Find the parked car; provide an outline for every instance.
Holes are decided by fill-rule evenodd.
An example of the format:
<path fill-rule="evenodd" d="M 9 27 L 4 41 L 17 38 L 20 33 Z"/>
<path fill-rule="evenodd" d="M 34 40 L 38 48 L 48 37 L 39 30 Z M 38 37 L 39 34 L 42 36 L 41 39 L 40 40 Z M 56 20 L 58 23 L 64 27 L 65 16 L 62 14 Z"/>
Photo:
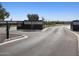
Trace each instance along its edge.
<path fill-rule="evenodd" d="M 79 31 L 79 20 L 73 20 L 71 23 L 71 30 L 75 31 Z"/>

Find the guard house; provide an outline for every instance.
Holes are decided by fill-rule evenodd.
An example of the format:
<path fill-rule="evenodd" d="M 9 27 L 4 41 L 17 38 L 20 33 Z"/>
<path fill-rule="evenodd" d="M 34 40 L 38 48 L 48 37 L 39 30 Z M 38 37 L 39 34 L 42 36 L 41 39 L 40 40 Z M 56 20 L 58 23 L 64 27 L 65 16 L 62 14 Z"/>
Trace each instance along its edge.
<path fill-rule="evenodd" d="M 17 29 L 21 29 L 28 30 L 39 30 L 43 29 L 43 21 L 42 20 L 36 21 L 31 21 L 33 22 L 26 20 L 22 21 L 17 22 Z"/>

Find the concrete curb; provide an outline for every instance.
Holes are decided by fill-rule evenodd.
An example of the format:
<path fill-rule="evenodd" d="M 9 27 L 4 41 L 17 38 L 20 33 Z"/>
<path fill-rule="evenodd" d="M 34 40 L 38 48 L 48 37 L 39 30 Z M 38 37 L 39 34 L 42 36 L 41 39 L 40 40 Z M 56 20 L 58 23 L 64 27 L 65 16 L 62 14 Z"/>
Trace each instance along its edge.
<path fill-rule="evenodd" d="M 76 55 L 79 55 L 79 35 L 76 33 L 72 31 L 69 31 L 76 36 L 76 39 L 78 43 L 77 44 L 77 48 L 78 48 L 77 52 L 78 54 Z M 70 29 L 63 27 L 67 30 L 68 30 Z"/>
<path fill-rule="evenodd" d="M 43 32 L 47 30 L 49 28 L 45 28 L 42 30 Z"/>
<path fill-rule="evenodd" d="M 77 37 L 78 45 L 78 52 L 77 52 L 79 56 L 79 35 L 77 33 L 73 32 L 72 33 Z"/>
<path fill-rule="evenodd" d="M 17 37 L 11 38 L 8 39 L 12 39 L 14 40 L 7 41 L 0 44 L 0 46 L 7 44 L 18 41 L 24 39 L 28 38 L 29 37 L 25 35 L 21 35 L 23 36 L 19 36 L 17 39 Z M 20 37 L 20 38 L 19 39 L 19 37 Z"/>
<path fill-rule="evenodd" d="M 14 37 L 7 39 L 6 38 L 4 42 L 6 42 L 8 39 L 8 41 L 11 40 L 21 38 L 25 36 L 26 35 L 19 35 L 21 36 Z"/>
<path fill-rule="evenodd" d="M 44 32 L 48 29 L 53 27 L 48 27 L 46 28 L 45 28 L 41 31 Z"/>

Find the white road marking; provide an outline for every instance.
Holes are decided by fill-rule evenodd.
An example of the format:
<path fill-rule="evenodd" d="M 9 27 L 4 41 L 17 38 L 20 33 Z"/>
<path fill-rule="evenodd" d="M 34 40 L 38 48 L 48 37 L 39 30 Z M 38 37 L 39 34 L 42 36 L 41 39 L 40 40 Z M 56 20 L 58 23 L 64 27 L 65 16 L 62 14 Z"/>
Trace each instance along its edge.
<path fill-rule="evenodd" d="M 0 46 L 6 44 L 11 43 L 17 41 L 28 38 L 28 36 L 24 36 L 24 37 L 12 40 L 5 42 L 0 44 Z"/>

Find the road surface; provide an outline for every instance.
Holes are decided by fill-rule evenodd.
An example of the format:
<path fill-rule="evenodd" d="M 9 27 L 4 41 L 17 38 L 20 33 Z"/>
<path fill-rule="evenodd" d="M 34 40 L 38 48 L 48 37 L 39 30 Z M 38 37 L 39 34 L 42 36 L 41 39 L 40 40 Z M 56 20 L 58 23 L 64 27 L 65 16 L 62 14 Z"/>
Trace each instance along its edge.
<path fill-rule="evenodd" d="M 65 28 L 61 26 L 62 27 L 51 27 L 44 31 L 36 32 L 33 36 L 33 33 L 31 36 L 31 32 L 29 36 L 28 34 L 29 37 L 26 39 L 21 40 L 14 42 L 6 44 L 0 46 L 0 55 L 1 55 L 5 56 L 3 55 L 11 56 L 77 56 L 78 54 L 78 44 L 77 37 L 69 30 L 68 30 Z"/>

